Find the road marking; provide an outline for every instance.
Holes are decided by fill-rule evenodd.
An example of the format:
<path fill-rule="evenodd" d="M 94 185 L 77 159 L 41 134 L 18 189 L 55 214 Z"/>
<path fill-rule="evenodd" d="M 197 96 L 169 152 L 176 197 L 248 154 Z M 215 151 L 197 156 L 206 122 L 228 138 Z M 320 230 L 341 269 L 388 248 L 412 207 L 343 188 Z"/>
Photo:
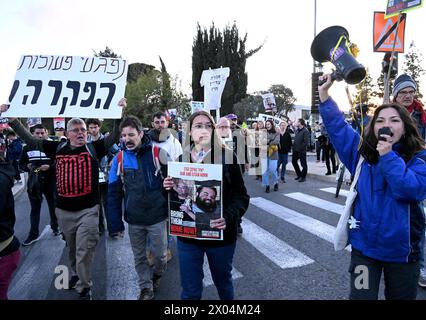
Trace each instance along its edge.
<path fill-rule="evenodd" d="M 323 188 L 319 190 L 334 194 L 335 196 L 336 191 L 336 187 L 331 187 L 327 188 Z M 347 197 L 349 193 L 349 190 L 341 189 L 339 192 L 339 196 Z"/>
<path fill-rule="evenodd" d="M 302 193 L 298 192 L 293 193 L 283 194 L 285 196 L 305 203 L 315 207 L 339 214 L 340 215 L 343 213 L 344 209 L 344 205 L 337 204 L 329 201 L 324 200 L 320 198 L 314 197 L 307 194 Z"/>
<path fill-rule="evenodd" d="M 299 267 L 313 263 L 313 260 L 301 252 L 297 250 L 267 231 L 258 226 L 249 220 L 245 218 L 242 221 L 242 225 L 244 232 L 242 238 L 247 241 L 266 257 L 283 269 L 290 268 Z"/>
<path fill-rule="evenodd" d="M 250 199 L 250 203 L 264 211 L 300 228 L 328 242 L 333 243 L 333 236 L 335 231 L 335 227 L 317 220 L 275 203 L 269 200 L 265 199 L 261 197 L 255 197 Z M 351 251 L 347 248 L 346 250 Z"/>
<path fill-rule="evenodd" d="M 38 241 L 29 246 L 24 249 L 19 249 L 23 252 L 29 251 L 25 258 L 24 262 L 15 275 L 10 287 L 8 295 L 9 299 L 16 300 L 45 300 L 51 285 L 52 278 L 60 274 L 55 275 L 55 269 L 60 260 L 65 247 L 65 243 L 60 236 L 54 236 L 49 225 L 46 225 Z"/>

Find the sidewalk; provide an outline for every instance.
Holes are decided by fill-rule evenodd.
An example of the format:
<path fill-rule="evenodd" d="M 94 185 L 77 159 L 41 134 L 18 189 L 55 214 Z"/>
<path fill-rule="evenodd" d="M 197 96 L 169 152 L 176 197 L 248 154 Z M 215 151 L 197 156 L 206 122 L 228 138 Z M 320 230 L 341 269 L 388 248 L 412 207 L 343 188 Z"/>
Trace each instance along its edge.
<path fill-rule="evenodd" d="M 316 152 L 307 152 L 307 162 L 308 168 L 307 179 L 312 178 L 326 182 L 335 183 L 336 179 L 336 174 L 328 175 L 328 176 L 324 174 L 327 172 L 326 164 L 322 162 L 316 162 Z M 295 175 L 294 167 L 291 162 L 292 160 L 292 153 L 289 153 L 288 162 L 286 168 L 286 173 L 291 173 L 289 174 Z M 299 166 L 301 169 L 300 160 L 299 162 Z"/>

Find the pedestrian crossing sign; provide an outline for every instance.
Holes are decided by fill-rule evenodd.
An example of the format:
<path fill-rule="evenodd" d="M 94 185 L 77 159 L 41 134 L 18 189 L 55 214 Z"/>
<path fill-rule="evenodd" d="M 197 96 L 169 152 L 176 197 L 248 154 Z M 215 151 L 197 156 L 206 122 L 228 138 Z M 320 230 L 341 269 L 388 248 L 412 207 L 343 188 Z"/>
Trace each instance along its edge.
<path fill-rule="evenodd" d="M 395 16 L 385 19 L 385 12 L 374 12 L 373 37 L 373 52 L 392 52 L 393 48 L 395 52 L 404 53 L 404 40 L 405 28 L 406 14 L 401 14 L 400 22 L 397 31 L 398 17 L 399 16 Z"/>

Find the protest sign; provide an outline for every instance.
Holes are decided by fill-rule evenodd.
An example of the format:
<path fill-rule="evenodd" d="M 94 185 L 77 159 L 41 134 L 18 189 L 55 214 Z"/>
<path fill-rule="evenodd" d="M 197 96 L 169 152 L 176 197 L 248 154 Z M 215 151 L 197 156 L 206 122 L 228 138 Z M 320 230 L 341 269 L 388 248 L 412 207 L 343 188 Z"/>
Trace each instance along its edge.
<path fill-rule="evenodd" d="M 230 67 L 224 68 L 203 70 L 200 82 L 201 86 L 204 87 L 204 105 L 207 110 L 215 110 L 220 109 L 221 105 L 221 97 L 228 77 L 230 73 Z"/>
<path fill-rule="evenodd" d="M 422 5 L 422 0 L 388 0 L 387 2 L 385 18 L 386 18 L 397 15 L 401 12 L 406 12 L 413 9 L 420 8 Z"/>
<path fill-rule="evenodd" d="M 374 52 L 393 52 L 391 51 L 402 53 L 404 52 L 404 43 L 405 27 L 406 15 L 402 15 L 398 28 L 398 30 L 396 30 L 398 23 L 398 17 L 393 17 L 386 19 L 384 17 L 384 12 L 374 12 L 373 37 L 373 48 Z"/>
<path fill-rule="evenodd" d="M 262 95 L 265 111 L 266 112 L 276 112 L 277 110 L 276 106 L 275 99 L 274 95 L 271 93 L 267 93 Z"/>
<path fill-rule="evenodd" d="M 19 63 L 9 99 L 10 107 L 3 115 L 9 117 L 54 117 L 58 116 L 67 117 L 96 118 L 121 118 L 122 108 L 117 105 L 119 101 L 124 95 L 128 67 L 126 60 L 114 58 L 69 56 L 37 55 L 23 55 Z"/>
<path fill-rule="evenodd" d="M 37 118 L 38 117 L 34 118 L 27 118 L 27 126 L 30 128 L 38 124 L 42 124 L 41 118 Z"/>
<path fill-rule="evenodd" d="M 198 101 L 191 101 L 191 114 L 198 111 L 208 111 L 205 107 L 205 106 L 204 102 Z"/>
<path fill-rule="evenodd" d="M 223 240 L 223 231 L 218 229 L 214 228 L 215 221 L 223 216 L 222 203 L 222 165 L 208 164 L 199 164 L 180 162 L 169 162 L 168 167 L 168 175 L 172 177 L 174 181 L 174 187 L 169 193 L 169 231 L 170 235 L 200 239 L 201 240 Z"/>
<path fill-rule="evenodd" d="M 0 130 L 5 129 L 9 127 L 8 122 L 8 118 L 2 118 L 1 116 L 0 121 Z"/>

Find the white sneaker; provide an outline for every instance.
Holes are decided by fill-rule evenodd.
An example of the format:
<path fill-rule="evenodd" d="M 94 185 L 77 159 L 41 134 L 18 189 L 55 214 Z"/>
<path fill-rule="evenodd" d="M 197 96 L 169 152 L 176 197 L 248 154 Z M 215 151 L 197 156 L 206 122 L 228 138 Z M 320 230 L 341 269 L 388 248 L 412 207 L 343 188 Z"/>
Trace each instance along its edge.
<path fill-rule="evenodd" d="M 420 268 L 420 273 L 418 283 L 419 286 L 423 288 L 426 288 L 426 271 L 423 267 L 421 270 Z"/>

